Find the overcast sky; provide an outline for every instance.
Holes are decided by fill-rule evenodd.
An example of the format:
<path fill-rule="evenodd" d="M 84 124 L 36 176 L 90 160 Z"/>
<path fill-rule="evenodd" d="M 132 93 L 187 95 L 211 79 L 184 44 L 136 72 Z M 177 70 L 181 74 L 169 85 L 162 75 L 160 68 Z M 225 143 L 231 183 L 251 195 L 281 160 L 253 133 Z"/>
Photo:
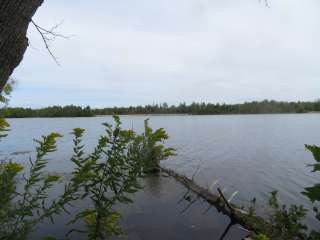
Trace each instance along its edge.
<path fill-rule="evenodd" d="M 84 1 L 46 0 L 33 19 L 42 27 L 49 28 L 63 20 L 58 32 L 68 35 L 74 35 L 69 39 L 58 39 L 50 44 L 61 65 L 57 66 L 45 50 L 39 35 L 31 25 L 28 33 L 30 44 L 23 61 L 12 75 L 19 81 L 11 101 L 11 106 L 38 107 L 57 104 L 90 105 L 94 107 L 113 106 L 121 106 L 167 102 L 172 105 L 184 101 L 188 103 L 195 101 L 234 103 L 255 100 L 271 99 L 280 100 L 314 100 L 320 97 L 320 0 L 270 0 L 270 9 L 257 0 L 99 0 Z"/>

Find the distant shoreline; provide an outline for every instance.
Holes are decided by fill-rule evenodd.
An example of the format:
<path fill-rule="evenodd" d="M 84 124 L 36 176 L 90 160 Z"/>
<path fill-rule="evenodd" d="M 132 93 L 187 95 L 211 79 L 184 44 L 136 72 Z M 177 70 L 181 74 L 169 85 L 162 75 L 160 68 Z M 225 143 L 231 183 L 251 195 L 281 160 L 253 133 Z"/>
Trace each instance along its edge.
<path fill-rule="evenodd" d="M 227 115 L 280 115 L 299 114 L 320 114 L 320 111 L 316 112 L 312 112 L 296 113 L 291 112 L 277 113 L 235 113 L 229 113 L 211 114 L 200 114 L 184 113 L 168 114 L 162 113 L 156 114 L 158 113 L 152 114 L 115 114 L 118 116 L 217 116 L 222 115 L 220 116 Z M 103 115 L 96 115 L 92 117 L 114 116 L 114 114 L 105 114 Z"/>
<path fill-rule="evenodd" d="M 163 116 L 182 115 L 235 115 L 244 114 L 248 115 L 259 114 L 285 114 L 306 113 L 311 114 L 320 112 L 320 101 L 308 102 L 282 102 L 270 100 L 265 100 L 260 102 L 255 101 L 238 104 L 203 103 L 205 102 L 197 103 L 195 102 L 190 104 L 182 103 L 178 105 L 169 105 L 166 103 L 141 106 L 115 107 L 98 108 L 84 107 L 72 105 L 62 106 L 54 106 L 38 109 L 15 107 L 6 107 L 0 109 L 0 116 L 7 118 L 31 118 L 38 117 L 42 118 L 61 117 L 90 117 L 99 116 L 122 115 L 159 115 Z"/>
<path fill-rule="evenodd" d="M 6 117 L 6 119 L 36 119 L 55 118 L 88 118 L 109 117 L 114 116 L 116 115 L 121 117 L 122 116 L 169 116 L 167 117 L 174 116 L 229 116 L 250 115 L 303 115 L 316 114 L 320 114 L 320 112 L 316 112 L 296 113 L 292 113 L 288 112 L 290 113 L 233 113 L 213 114 L 178 114 L 180 113 L 174 114 L 107 114 L 103 115 L 87 116 L 65 116 L 53 117 L 47 116 L 41 117 L 37 116 L 25 117 Z"/>

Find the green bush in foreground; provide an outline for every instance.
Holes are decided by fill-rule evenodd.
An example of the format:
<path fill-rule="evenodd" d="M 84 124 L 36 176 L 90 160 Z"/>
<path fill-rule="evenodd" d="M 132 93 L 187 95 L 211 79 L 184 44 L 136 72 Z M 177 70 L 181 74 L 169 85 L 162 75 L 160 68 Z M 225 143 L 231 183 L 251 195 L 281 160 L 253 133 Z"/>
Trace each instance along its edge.
<path fill-rule="evenodd" d="M 306 239 L 307 235 L 306 233 L 307 227 L 301 222 L 306 216 L 307 210 L 301 206 L 291 205 L 288 207 L 285 205 L 279 205 L 277 198 L 277 191 L 273 191 L 270 196 L 269 204 L 272 209 L 272 214 L 270 218 L 271 226 L 271 233 L 272 239 Z"/>
<path fill-rule="evenodd" d="M 48 194 L 56 185 L 59 177 L 55 175 L 47 175 L 43 173 L 47 163 L 46 156 L 57 150 L 55 141 L 62 136 L 57 133 L 53 133 L 47 136 L 43 136 L 41 140 L 37 140 L 36 159 L 30 162 L 30 169 L 22 174 L 23 166 L 14 162 L 1 162 L 0 167 L 0 239 L 23 240 L 28 238 L 32 232 L 36 231 L 38 224 L 48 219 L 54 222 L 55 215 L 68 212 L 66 206 L 77 200 L 88 200 L 92 203 L 90 208 L 78 211 L 70 222 L 70 231 L 66 233 L 66 237 L 74 232 L 80 232 L 88 235 L 88 239 L 105 239 L 110 236 L 117 235 L 122 233 L 119 223 L 121 216 L 113 207 L 118 204 L 131 202 L 130 195 L 141 188 L 140 179 L 153 168 L 157 168 L 160 160 L 166 159 L 173 154 L 173 149 L 164 147 L 161 143 L 168 137 L 164 130 L 160 129 L 153 132 L 146 120 L 145 125 L 146 132 L 140 135 L 131 130 L 122 130 L 119 117 L 114 117 L 115 126 L 105 123 L 105 134 L 100 137 L 96 146 L 92 153 L 85 154 L 82 139 L 85 130 L 79 128 L 73 129 L 74 141 L 73 155 L 71 159 L 75 166 L 70 180 L 65 183 L 64 191 L 54 199 L 49 199 Z M 0 120 L 0 138 L 5 137 L 9 126 L 5 120 Z M 83 229 L 72 229 L 72 224 L 78 221 L 83 221 L 87 226 Z M 23 181 L 18 181 L 21 175 L 23 176 Z M 50 236 L 43 239 L 55 239 Z"/>
<path fill-rule="evenodd" d="M 312 173 L 313 172 L 320 172 L 320 147 L 315 145 L 305 145 L 306 149 L 311 152 L 313 156 L 316 163 L 310 165 L 308 166 L 313 167 Z M 305 188 L 305 191 L 301 194 L 303 194 L 309 198 L 312 203 L 320 202 L 320 183 L 319 183 L 315 185 L 314 186 Z M 315 240 L 319 240 L 320 238 L 320 232 L 314 231 L 313 230 L 310 234 L 309 239 Z M 320 222 L 320 215 L 319 211 L 317 207 L 314 207 L 314 211 L 316 219 Z"/>

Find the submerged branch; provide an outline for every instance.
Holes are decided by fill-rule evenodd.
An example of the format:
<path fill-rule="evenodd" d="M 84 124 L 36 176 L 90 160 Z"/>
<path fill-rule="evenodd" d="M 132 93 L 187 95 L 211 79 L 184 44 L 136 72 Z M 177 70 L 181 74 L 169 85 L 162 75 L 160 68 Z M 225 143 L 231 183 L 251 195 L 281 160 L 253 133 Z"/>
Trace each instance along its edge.
<path fill-rule="evenodd" d="M 220 189 L 218 188 L 219 195 L 214 194 L 208 189 L 206 189 L 198 185 L 194 180 L 187 177 L 169 169 L 160 166 L 161 171 L 169 175 L 174 178 L 185 186 L 189 190 L 197 194 L 201 198 L 208 202 L 210 206 L 214 206 L 220 212 L 230 217 L 233 222 L 239 224 L 249 232 L 257 233 L 270 228 L 270 224 L 262 218 L 257 216 L 249 216 L 249 214 L 235 205 L 229 202 L 225 197 Z M 210 207 L 205 211 L 209 211 Z"/>

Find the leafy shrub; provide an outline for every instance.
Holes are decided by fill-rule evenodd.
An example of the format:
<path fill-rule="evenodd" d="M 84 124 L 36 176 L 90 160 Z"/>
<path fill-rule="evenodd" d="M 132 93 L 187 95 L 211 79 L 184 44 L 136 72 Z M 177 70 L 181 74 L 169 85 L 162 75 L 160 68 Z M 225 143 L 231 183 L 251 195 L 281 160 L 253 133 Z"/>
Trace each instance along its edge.
<path fill-rule="evenodd" d="M 277 198 L 277 191 L 271 192 L 271 197 L 269 201 L 269 204 L 273 210 L 272 216 L 271 216 L 270 220 L 272 227 L 272 233 L 273 239 L 296 239 L 297 237 L 304 238 L 306 237 L 306 233 L 307 227 L 300 222 L 305 218 L 307 211 L 303 206 L 290 205 L 289 209 L 286 205 L 279 205 Z"/>
<path fill-rule="evenodd" d="M 312 164 L 308 165 L 313 168 L 312 172 L 320 172 L 320 147 L 315 145 L 305 145 L 306 149 L 311 152 L 313 156 L 316 163 Z M 314 186 L 305 188 L 305 191 L 301 193 L 303 194 L 309 198 L 312 203 L 319 202 L 320 202 L 320 184 L 315 184 Z M 320 232 L 314 231 L 313 230 L 310 234 L 309 239 L 315 240 L 319 240 L 320 238 Z M 315 216 L 318 221 L 320 221 L 320 215 L 319 211 L 317 207 L 314 207 Z"/>
<path fill-rule="evenodd" d="M 310 151 L 313 154 L 314 160 L 317 162 L 314 164 L 307 165 L 313 168 L 312 172 L 320 172 L 320 147 L 319 147 L 315 145 L 305 145 L 306 149 Z M 302 193 L 306 196 L 313 202 L 320 201 L 320 184 L 317 184 L 312 187 L 305 188 L 305 191 Z"/>
<path fill-rule="evenodd" d="M 45 176 L 42 172 L 48 162 L 45 158 L 47 154 L 56 150 L 56 139 L 61 135 L 54 133 L 44 137 L 41 141 L 37 141 L 38 145 L 36 158 L 34 162 L 30 161 L 31 165 L 28 178 L 24 176 L 24 183 L 22 192 L 17 191 L 18 182 L 17 179 L 18 174 L 23 170 L 22 166 L 14 162 L 2 163 L 0 167 L 0 190 L 1 194 L 0 203 L 0 233 L 1 239 L 25 239 L 29 232 L 34 231 L 34 226 L 47 216 L 50 217 L 52 216 L 45 207 L 45 202 L 48 197 L 48 190 L 53 187 L 54 182 L 58 181 L 58 176 L 50 175 Z M 55 205 L 53 202 L 52 207 Z"/>
<path fill-rule="evenodd" d="M 158 144 L 161 142 L 168 139 L 169 138 L 167 134 L 163 128 L 160 128 L 155 131 L 154 131 L 149 127 L 148 123 L 149 119 L 145 119 L 144 126 L 145 130 L 143 135 L 142 136 L 143 148 L 142 152 L 144 153 L 143 159 L 144 163 L 143 164 L 144 172 L 147 173 L 154 173 L 159 171 L 160 161 L 164 159 L 166 159 L 170 156 L 174 155 L 175 150 L 172 148 L 167 148 L 162 144 Z"/>
<path fill-rule="evenodd" d="M 29 171 L 25 171 L 22 182 L 17 181 L 23 170 L 22 166 L 13 162 L 1 162 L 0 167 L 0 239 L 26 240 L 31 233 L 37 229 L 37 225 L 49 218 L 53 224 L 55 215 L 67 212 L 66 206 L 77 200 L 88 200 L 92 203 L 92 207 L 82 210 L 80 209 L 69 223 L 71 225 L 80 220 L 86 224 L 85 229 L 70 229 L 67 235 L 76 232 L 86 233 L 89 239 L 104 239 L 110 236 L 122 233 L 119 223 L 121 216 L 113 207 L 120 203 L 131 203 L 130 195 L 141 188 L 140 180 L 151 167 L 156 167 L 160 160 L 166 159 L 173 154 L 173 149 L 167 148 L 161 143 L 169 137 L 162 128 L 153 132 L 148 125 L 148 121 L 145 122 L 145 133 L 140 135 L 131 130 L 122 130 L 119 117 L 114 117 L 115 126 L 105 123 L 105 133 L 100 137 L 96 146 L 92 153 L 85 154 L 82 139 L 85 130 L 79 128 L 73 129 L 74 140 L 73 155 L 71 159 L 75 166 L 70 180 L 65 183 L 64 191 L 54 199 L 48 199 L 48 192 L 55 187 L 59 177 L 55 175 L 44 175 L 44 170 L 47 165 L 46 156 L 56 150 L 56 140 L 62 136 L 57 133 L 52 133 L 47 136 L 43 136 L 41 140 L 37 140 L 36 157 L 34 161 L 30 161 L 31 165 Z M 5 137 L 8 126 L 4 119 L 0 124 L 0 137 Z M 17 190 L 19 186 L 23 186 L 21 191 Z M 49 236 L 44 239 L 54 239 Z"/>

